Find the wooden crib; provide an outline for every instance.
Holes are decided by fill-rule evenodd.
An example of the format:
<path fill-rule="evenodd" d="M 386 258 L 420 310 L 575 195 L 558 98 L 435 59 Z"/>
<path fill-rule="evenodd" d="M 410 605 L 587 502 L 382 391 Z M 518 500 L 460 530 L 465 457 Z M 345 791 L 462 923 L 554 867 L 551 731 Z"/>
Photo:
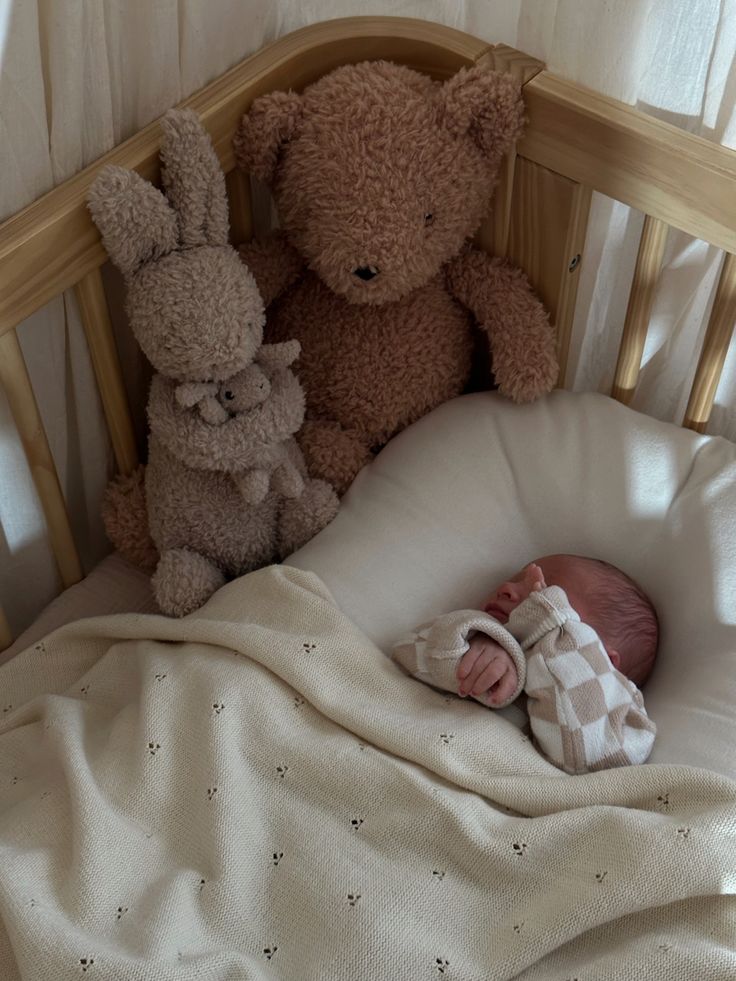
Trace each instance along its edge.
<path fill-rule="evenodd" d="M 463 66 L 482 65 L 514 75 L 523 84 L 529 120 L 524 138 L 504 162 L 492 214 L 478 233 L 479 244 L 496 255 L 506 255 L 525 269 L 550 312 L 557 331 L 561 387 L 565 385 L 573 317 L 592 192 L 597 191 L 644 213 L 645 217 L 611 395 L 627 404 L 635 391 L 668 230 L 672 226 L 718 247 L 726 253 L 682 426 L 705 432 L 736 317 L 736 153 L 649 117 L 625 105 L 549 73 L 541 62 L 505 45 L 492 45 L 456 30 L 425 21 L 386 17 L 362 17 L 330 21 L 299 30 L 260 50 L 181 104 L 196 110 L 210 134 L 227 178 L 233 243 L 250 238 L 252 215 L 249 177 L 236 169 L 231 141 L 241 116 L 255 97 L 275 89 L 300 89 L 341 64 L 379 58 L 395 61 L 443 80 Z M 60 485 L 15 329 L 28 316 L 68 288 L 75 289 L 119 472 L 129 474 L 138 464 L 137 451 L 100 270 L 107 257 L 84 203 L 88 188 L 102 166 L 111 163 L 136 170 L 149 180 L 157 177 L 160 126 L 155 121 L 91 165 L 0 225 L 0 374 L 45 515 L 50 542 L 64 588 L 80 580 L 83 574 Z M 0 608 L 0 650 L 12 643 L 10 628 Z"/>

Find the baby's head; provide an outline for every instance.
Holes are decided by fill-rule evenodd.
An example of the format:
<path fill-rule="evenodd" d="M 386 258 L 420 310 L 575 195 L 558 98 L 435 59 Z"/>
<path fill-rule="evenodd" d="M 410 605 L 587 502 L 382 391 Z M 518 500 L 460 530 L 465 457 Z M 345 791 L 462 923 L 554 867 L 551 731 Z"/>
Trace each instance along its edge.
<path fill-rule="evenodd" d="M 650 600 L 637 584 L 619 569 L 603 561 L 574 555 L 558 554 L 538 559 L 533 563 L 541 569 L 546 585 L 562 587 L 571 605 L 583 621 L 591 626 L 599 635 L 614 666 L 641 688 L 651 673 L 657 652 L 658 624 L 656 612 Z M 499 586 L 484 603 L 484 609 L 502 622 L 506 622 L 510 613 L 528 593 L 528 567 Z"/>

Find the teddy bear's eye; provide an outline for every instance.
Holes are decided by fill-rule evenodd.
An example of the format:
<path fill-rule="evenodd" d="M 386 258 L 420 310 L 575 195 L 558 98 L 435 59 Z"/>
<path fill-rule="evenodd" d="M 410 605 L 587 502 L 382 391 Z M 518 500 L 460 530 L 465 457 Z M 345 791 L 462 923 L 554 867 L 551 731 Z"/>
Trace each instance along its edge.
<path fill-rule="evenodd" d="M 233 400 L 234 398 L 234 394 L 232 391 L 228 390 L 224 392 L 224 398 L 227 400 Z"/>
<path fill-rule="evenodd" d="M 431 226 L 434 222 L 434 217 L 433 213 L 429 212 L 424 214 L 424 222 L 425 226 Z"/>

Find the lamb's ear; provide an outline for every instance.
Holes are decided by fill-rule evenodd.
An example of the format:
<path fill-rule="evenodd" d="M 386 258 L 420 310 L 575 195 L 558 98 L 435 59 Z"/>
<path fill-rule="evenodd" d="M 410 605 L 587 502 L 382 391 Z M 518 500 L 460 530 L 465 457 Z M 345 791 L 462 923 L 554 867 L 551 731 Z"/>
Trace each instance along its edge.
<path fill-rule="evenodd" d="M 510 75 L 500 74 L 478 66 L 468 69 L 461 69 L 443 85 L 440 91 L 440 122 L 455 136 L 469 135 L 492 164 L 497 162 L 522 134 L 524 119 L 524 107 L 520 85 Z"/>
<path fill-rule="evenodd" d="M 161 192 L 135 172 L 111 165 L 102 169 L 90 187 L 87 196 L 87 204 L 93 220 L 100 231 L 105 248 L 112 261 L 128 280 L 146 262 L 159 258 L 178 248 L 178 230 L 176 217 Z"/>
<path fill-rule="evenodd" d="M 240 167 L 269 184 L 273 181 L 281 149 L 294 135 L 302 116 L 303 106 L 302 96 L 291 92 L 276 92 L 257 98 L 243 117 L 233 142 L 236 159 Z"/>
<path fill-rule="evenodd" d="M 162 180 L 169 201 L 178 216 L 180 242 L 183 247 L 210 245 L 224 245 L 228 243 L 228 207 L 224 175 L 209 137 L 193 110 L 169 110 L 161 120 L 163 135 L 161 148 Z"/>

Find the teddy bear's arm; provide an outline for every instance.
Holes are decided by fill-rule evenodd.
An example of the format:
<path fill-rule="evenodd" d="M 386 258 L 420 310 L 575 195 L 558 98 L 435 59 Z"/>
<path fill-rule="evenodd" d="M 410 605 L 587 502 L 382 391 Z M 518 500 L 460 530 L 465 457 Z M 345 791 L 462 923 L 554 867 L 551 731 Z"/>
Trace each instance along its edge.
<path fill-rule="evenodd" d="M 255 279 L 259 291 L 266 307 L 298 279 L 304 267 L 304 262 L 297 251 L 289 244 L 282 233 L 278 232 L 270 236 L 260 239 L 254 239 L 240 246 L 238 251 L 241 259 L 249 268 Z"/>
<path fill-rule="evenodd" d="M 559 369 L 556 353 L 555 333 L 541 302 L 531 288 L 523 271 L 501 259 L 491 257 L 478 249 L 471 249 L 455 257 L 446 268 L 448 286 L 452 295 L 471 310 L 479 325 L 488 333 L 492 356 L 494 377 L 501 393 L 518 402 L 530 401 L 550 391 L 556 383 Z"/>

